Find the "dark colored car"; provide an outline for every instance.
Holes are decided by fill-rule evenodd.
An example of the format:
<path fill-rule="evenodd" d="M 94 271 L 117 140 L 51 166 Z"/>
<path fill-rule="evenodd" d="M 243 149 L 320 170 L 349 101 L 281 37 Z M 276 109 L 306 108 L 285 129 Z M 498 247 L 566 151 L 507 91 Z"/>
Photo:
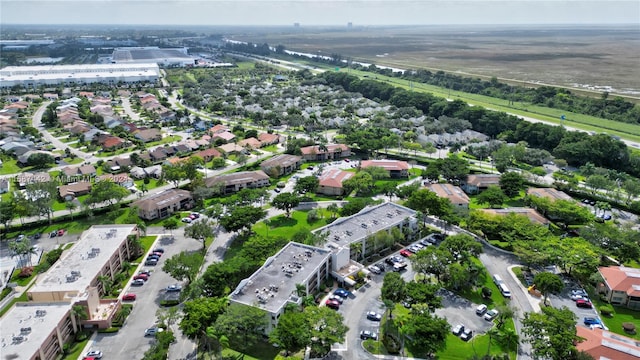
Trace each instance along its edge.
<path fill-rule="evenodd" d="M 348 297 L 350 294 L 350 292 L 344 289 L 340 288 L 339 288 L 334 291 L 334 294 L 344 298 Z"/>
<path fill-rule="evenodd" d="M 163 253 L 166 251 L 162 248 L 157 248 L 153 250 L 153 253 Z"/>
<path fill-rule="evenodd" d="M 158 264 L 158 260 L 156 259 L 148 259 L 145 261 L 145 265 L 148 266 L 156 266 Z"/>
<path fill-rule="evenodd" d="M 382 317 L 382 315 L 378 313 L 372 311 L 368 311 L 370 312 L 367 312 L 367 319 L 369 320 L 376 321 L 380 321 Z"/>

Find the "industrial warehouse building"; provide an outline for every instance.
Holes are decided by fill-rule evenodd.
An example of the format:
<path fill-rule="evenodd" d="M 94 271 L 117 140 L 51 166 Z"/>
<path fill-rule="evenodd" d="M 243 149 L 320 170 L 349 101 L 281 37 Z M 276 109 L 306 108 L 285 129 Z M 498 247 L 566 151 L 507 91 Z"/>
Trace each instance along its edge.
<path fill-rule="evenodd" d="M 191 66 L 195 65 L 195 58 L 189 55 L 188 54 L 187 48 L 170 48 L 148 47 L 122 47 L 118 48 L 115 48 L 112 54 L 112 63 L 117 64 L 155 63 L 165 67 L 178 67 Z"/>
<path fill-rule="evenodd" d="M 111 84 L 145 82 L 154 83 L 158 81 L 160 74 L 159 66 L 155 63 L 149 62 L 145 63 L 121 64 L 98 64 L 23 66 L 11 66 L 0 69 L 0 88 L 9 88 L 14 86 L 35 87 L 43 85 L 75 84 L 106 83 Z"/>

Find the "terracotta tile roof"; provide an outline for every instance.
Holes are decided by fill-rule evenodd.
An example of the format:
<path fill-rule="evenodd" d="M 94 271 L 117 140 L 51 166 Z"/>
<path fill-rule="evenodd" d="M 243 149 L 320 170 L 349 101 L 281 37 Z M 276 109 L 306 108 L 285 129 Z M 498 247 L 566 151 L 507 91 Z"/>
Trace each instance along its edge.
<path fill-rule="evenodd" d="M 553 200 L 573 200 L 570 196 L 565 193 L 554 188 L 537 188 L 531 187 L 527 189 L 527 195 L 533 196 L 544 197 Z"/>
<path fill-rule="evenodd" d="M 473 174 L 468 176 L 466 182 L 467 184 L 472 185 L 478 187 L 487 187 L 493 185 L 499 186 L 500 175 L 490 174 Z"/>
<path fill-rule="evenodd" d="M 275 134 L 266 133 L 262 133 L 258 135 L 258 139 L 261 143 L 266 144 L 271 144 L 275 143 L 279 141 L 279 135 Z"/>
<path fill-rule="evenodd" d="M 491 214 L 498 215 L 503 215 L 505 216 L 511 213 L 527 216 L 532 222 L 538 223 L 544 225 L 548 225 L 549 221 L 535 210 L 530 208 L 526 208 L 512 207 L 514 208 L 498 209 L 480 209 L 480 210 Z"/>
<path fill-rule="evenodd" d="M 312 146 L 304 147 L 300 149 L 302 154 L 304 155 L 319 154 L 326 153 L 324 152 L 326 151 L 320 151 L 320 149 L 318 145 L 314 145 L 316 146 Z M 327 150 L 326 152 L 330 153 L 331 153 L 335 152 L 339 150 L 346 151 L 351 149 L 346 145 L 344 144 L 329 144 L 327 145 L 326 146 Z"/>
<path fill-rule="evenodd" d="M 319 179 L 319 186 L 328 187 L 338 188 L 342 188 L 342 183 L 355 175 L 354 173 L 345 171 L 336 168 L 332 168 L 323 172 Z"/>
<path fill-rule="evenodd" d="M 219 157 L 223 155 L 217 150 L 212 148 L 209 149 L 203 150 L 193 155 L 201 157 L 203 158 L 208 157 Z"/>
<path fill-rule="evenodd" d="M 226 126 L 221 124 L 220 124 L 213 126 L 209 131 L 210 133 L 215 134 L 222 132 L 228 131 L 230 129 Z"/>
<path fill-rule="evenodd" d="M 244 147 L 248 145 L 249 146 L 254 149 L 260 148 L 262 145 L 262 144 L 258 139 L 252 137 L 239 141 L 237 144 Z"/>
<path fill-rule="evenodd" d="M 461 188 L 458 187 L 451 184 L 431 184 L 426 187 L 435 193 L 440 197 L 447 198 L 451 201 L 452 204 L 469 204 L 470 200 L 466 193 L 463 192 Z"/>
<path fill-rule="evenodd" d="M 105 148 L 110 148 L 125 143 L 123 142 L 125 141 L 118 137 L 109 137 L 103 141 L 102 146 Z"/>
<path fill-rule="evenodd" d="M 607 267 L 600 267 L 599 271 L 603 277 L 609 288 L 615 291 L 622 291 L 626 293 L 630 296 L 640 296 L 640 269 L 621 266 L 611 266 Z"/>
<path fill-rule="evenodd" d="M 409 165 L 406 161 L 392 160 L 362 160 L 360 166 L 362 169 L 373 166 L 377 167 L 381 167 L 388 171 L 400 171 L 409 169 Z"/>
<path fill-rule="evenodd" d="M 227 131 L 223 132 L 220 132 L 213 135 L 212 138 L 215 139 L 219 138 L 224 140 L 227 141 L 233 140 L 236 136 L 232 133 Z"/>
<path fill-rule="evenodd" d="M 602 329 L 594 329 L 592 330 L 582 326 L 576 326 L 577 336 L 584 339 L 576 345 L 576 349 L 589 353 L 593 358 L 601 360 L 603 359 L 620 360 L 638 360 L 640 357 L 640 341 L 621 335 L 612 333 Z"/>

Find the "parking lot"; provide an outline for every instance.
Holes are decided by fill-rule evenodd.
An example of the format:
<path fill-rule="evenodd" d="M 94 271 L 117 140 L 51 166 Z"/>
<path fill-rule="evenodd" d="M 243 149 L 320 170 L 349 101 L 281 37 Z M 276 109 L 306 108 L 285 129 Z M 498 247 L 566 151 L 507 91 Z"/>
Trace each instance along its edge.
<path fill-rule="evenodd" d="M 452 328 L 460 324 L 464 325 L 465 329 L 471 329 L 474 336 L 486 333 L 492 326 L 494 322 L 485 320 L 481 315 L 477 315 L 475 310 L 479 304 L 475 304 L 449 291 L 444 290 L 440 290 L 438 294 L 442 297 L 442 308 L 436 309 L 435 314 L 447 319 Z"/>
<path fill-rule="evenodd" d="M 582 326 L 586 327 L 583 322 L 585 317 L 590 317 L 599 318 L 597 311 L 593 308 L 583 308 L 576 306 L 576 302 L 571 299 L 571 290 L 581 288 L 578 284 L 570 280 L 563 278 L 566 286 L 564 290 L 560 294 L 556 295 L 550 295 L 549 300 L 552 306 L 556 308 L 561 308 L 565 305 L 568 309 L 572 310 L 577 317 L 577 322 L 578 326 Z"/>
<path fill-rule="evenodd" d="M 140 359 L 155 341 L 155 337 L 144 337 L 145 329 L 153 326 L 157 320 L 156 312 L 160 309 L 160 301 L 178 298 L 180 292 L 166 292 L 167 286 L 178 283 L 177 281 L 161 270 L 166 259 L 183 251 L 191 251 L 200 249 L 201 245 L 198 241 L 184 237 L 182 231 L 177 231 L 171 236 L 159 236 L 153 248 L 162 247 L 165 251 L 156 266 L 148 266 L 142 265 L 135 270 L 136 274 L 140 270 L 153 270 L 149 279 L 143 286 L 125 288 L 122 293 L 136 293 L 136 299 L 133 310 L 127 319 L 124 326 L 117 333 L 98 333 L 86 348 L 98 349 L 102 351 L 106 359 Z"/>

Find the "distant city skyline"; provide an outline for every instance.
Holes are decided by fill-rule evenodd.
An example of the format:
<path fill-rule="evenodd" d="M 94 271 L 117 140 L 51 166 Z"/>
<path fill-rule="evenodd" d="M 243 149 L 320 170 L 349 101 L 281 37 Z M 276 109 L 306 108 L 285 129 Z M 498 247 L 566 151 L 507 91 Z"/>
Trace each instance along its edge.
<path fill-rule="evenodd" d="M 346 25 L 351 22 L 354 26 L 371 25 L 399 25 L 480 24 L 636 24 L 640 25 L 640 1 L 634 0 L 452 0 L 332 0 L 324 1 L 306 0 L 128 0 L 0 0 L 0 24 L 89 24 L 144 25 L 292 25 L 298 22 L 300 26 L 327 25 Z"/>

